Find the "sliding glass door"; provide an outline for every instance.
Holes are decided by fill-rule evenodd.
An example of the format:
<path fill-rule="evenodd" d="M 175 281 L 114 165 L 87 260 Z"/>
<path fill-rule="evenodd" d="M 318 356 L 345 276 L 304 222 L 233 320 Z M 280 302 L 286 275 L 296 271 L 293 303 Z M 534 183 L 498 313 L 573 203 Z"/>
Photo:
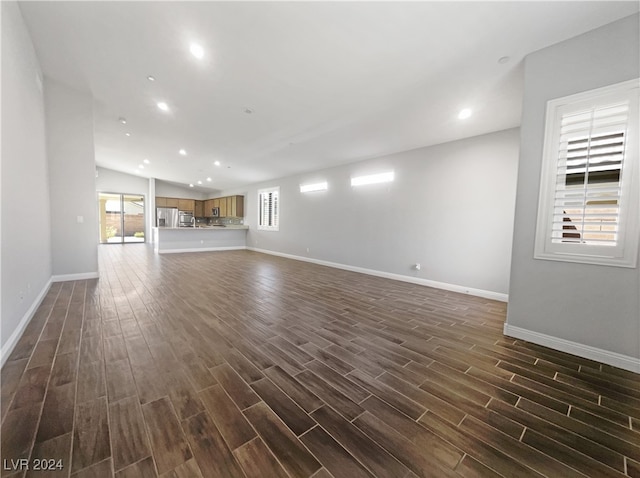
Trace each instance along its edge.
<path fill-rule="evenodd" d="M 99 193 L 98 197 L 99 207 L 100 243 L 141 243 L 145 242 L 145 226 L 144 197 L 140 195 L 112 193 Z"/>

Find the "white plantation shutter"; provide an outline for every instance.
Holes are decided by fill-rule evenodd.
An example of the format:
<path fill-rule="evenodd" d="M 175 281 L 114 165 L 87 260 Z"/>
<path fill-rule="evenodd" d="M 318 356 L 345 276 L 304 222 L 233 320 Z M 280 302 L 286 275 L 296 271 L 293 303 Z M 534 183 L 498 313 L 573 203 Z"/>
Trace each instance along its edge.
<path fill-rule="evenodd" d="M 637 217 L 639 213 L 636 170 L 638 161 L 638 80 L 582 94 L 550 101 L 547 112 L 547 127 L 536 244 L 536 258 L 635 267 L 637 251 Z"/>
<path fill-rule="evenodd" d="M 625 139 L 629 107 L 628 101 L 622 104 L 603 108 L 593 108 L 586 112 L 564 115 L 561 122 L 553 221 L 551 235 L 554 242 L 590 243 L 615 246 L 618 241 L 618 231 L 620 219 L 621 180 L 625 148 Z"/>
<path fill-rule="evenodd" d="M 258 191 L 259 201 L 259 223 L 258 228 L 262 230 L 279 230 L 279 188 L 271 188 Z"/>

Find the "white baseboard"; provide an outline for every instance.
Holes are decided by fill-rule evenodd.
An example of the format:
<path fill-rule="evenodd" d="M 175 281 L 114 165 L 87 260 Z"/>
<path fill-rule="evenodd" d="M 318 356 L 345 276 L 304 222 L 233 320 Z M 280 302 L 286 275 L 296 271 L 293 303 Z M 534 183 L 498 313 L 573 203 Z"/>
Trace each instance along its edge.
<path fill-rule="evenodd" d="M 640 373 L 640 358 L 632 357 L 567 340 L 514 326 L 505 323 L 503 331 L 504 335 L 523 340 L 551 348 L 556 350 L 592 360 L 613 366 L 636 373 Z"/>
<path fill-rule="evenodd" d="M 67 274 L 59 275 L 53 275 L 51 281 L 54 282 L 77 281 L 80 280 L 95 279 L 99 278 L 99 272 L 88 272 L 86 273 Z"/>
<path fill-rule="evenodd" d="M 247 247 L 247 249 L 256 252 L 269 254 L 287 258 L 350 271 L 396 280 L 455 292 L 462 293 L 503 302 L 508 302 L 508 295 L 501 293 L 446 283 L 381 271 L 342 264 L 300 256 L 251 247 Z"/>
<path fill-rule="evenodd" d="M 213 252 L 218 251 L 241 250 L 245 250 L 248 248 L 245 246 L 226 246 L 224 247 L 218 247 L 196 248 L 174 249 L 169 249 L 163 250 L 155 249 L 155 252 L 161 254 L 179 253 L 192 252 Z"/>
<path fill-rule="evenodd" d="M 46 295 L 53 281 L 50 279 L 45 285 L 33 302 L 20 321 L 17 328 L 13 332 L 0 351 L 0 366 L 3 366 L 15 347 L 25 330 L 30 321 Z"/>

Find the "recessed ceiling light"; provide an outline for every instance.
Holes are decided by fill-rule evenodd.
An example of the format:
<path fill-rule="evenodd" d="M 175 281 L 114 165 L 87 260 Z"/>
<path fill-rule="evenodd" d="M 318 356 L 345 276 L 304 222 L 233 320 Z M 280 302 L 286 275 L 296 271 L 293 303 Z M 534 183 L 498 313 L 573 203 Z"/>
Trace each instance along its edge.
<path fill-rule="evenodd" d="M 189 187 L 193 188 L 195 186 L 191 183 L 190 182 Z"/>
<path fill-rule="evenodd" d="M 186 156 L 187 154 L 186 150 L 182 149 L 180 149 L 179 152 L 180 155 Z"/>
<path fill-rule="evenodd" d="M 464 108 L 466 109 L 463 109 L 459 112 L 458 117 L 460 119 L 465 119 L 469 118 L 472 114 L 472 110 L 468 108 Z"/>
<path fill-rule="evenodd" d="M 121 117 L 117 120 L 122 124 L 126 124 L 127 122 L 126 118 L 122 117 Z"/>
<path fill-rule="evenodd" d="M 202 59 L 204 55 L 204 51 L 203 47 L 198 44 L 194 43 L 193 42 L 190 46 L 190 51 L 193 56 L 199 59 Z"/>
<path fill-rule="evenodd" d="M 160 110 L 165 111 L 165 112 L 169 110 L 167 103 L 163 102 L 159 102 L 158 101 L 157 106 Z"/>
<path fill-rule="evenodd" d="M 505 64 L 509 62 L 510 61 L 510 57 L 508 56 L 504 56 L 500 58 L 499 57 L 498 63 L 501 64 Z"/>
<path fill-rule="evenodd" d="M 221 162 L 220 164 L 220 161 L 215 161 L 213 164 L 216 166 L 220 166 Z"/>
<path fill-rule="evenodd" d="M 201 185 L 202 183 L 203 182 L 199 180 L 198 182 L 197 180 L 197 184 Z"/>
<path fill-rule="evenodd" d="M 243 112 L 247 114 L 251 114 L 255 111 L 254 110 L 248 107 L 244 107 L 246 108 L 243 108 Z"/>
<path fill-rule="evenodd" d="M 131 133 L 127 132 L 124 134 L 128 137 L 132 136 L 131 135 Z"/>
<path fill-rule="evenodd" d="M 150 81 L 155 81 L 155 77 L 150 75 L 146 77 L 148 78 L 147 79 Z"/>
<path fill-rule="evenodd" d="M 206 180 L 206 181 L 211 182 L 212 180 L 212 178 L 211 177 L 207 177 Z"/>
<path fill-rule="evenodd" d="M 148 159 L 144 159 L 143 162 L 143 163 L 148 164 L 150 164 L 150 161 Z"/>

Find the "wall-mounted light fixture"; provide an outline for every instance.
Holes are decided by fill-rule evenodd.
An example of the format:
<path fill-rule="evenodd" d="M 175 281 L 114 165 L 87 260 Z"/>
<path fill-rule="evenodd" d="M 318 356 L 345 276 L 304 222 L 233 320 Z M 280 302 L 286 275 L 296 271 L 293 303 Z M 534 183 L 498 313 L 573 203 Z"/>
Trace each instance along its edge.
<path fill-rule="evenodd" d="M 354 177 L 351 178 L 351 185 L 354 186 L 366 185 L 379 183 L 390 182 L 394 180 L 394 171 L 389 172 L 381 173 L 370 175 Z"/>

